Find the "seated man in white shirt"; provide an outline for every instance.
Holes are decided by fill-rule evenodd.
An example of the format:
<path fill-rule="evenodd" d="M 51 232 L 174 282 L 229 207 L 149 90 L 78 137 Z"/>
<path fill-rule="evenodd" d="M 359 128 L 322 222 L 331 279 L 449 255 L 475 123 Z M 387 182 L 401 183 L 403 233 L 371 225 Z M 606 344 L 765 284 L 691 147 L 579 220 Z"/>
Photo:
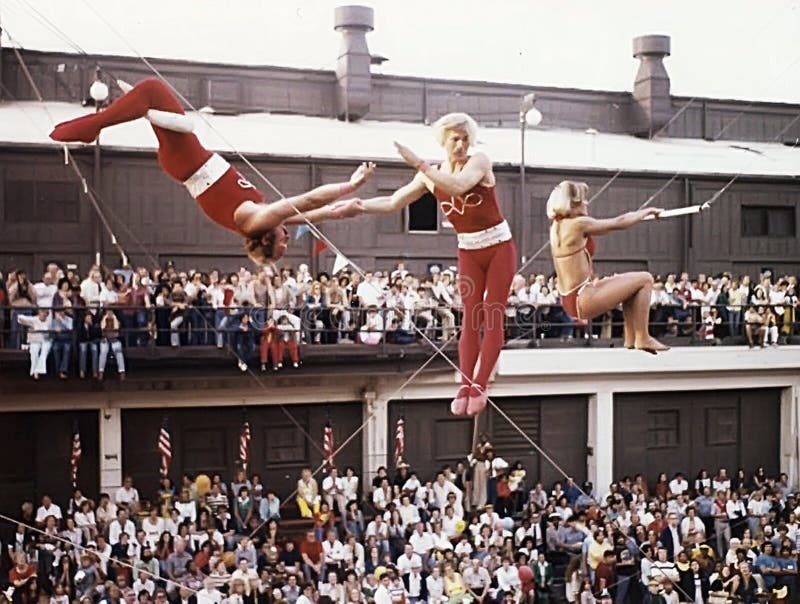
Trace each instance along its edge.
<path fill-rule="evenodd" d="M 345 497 L 343 479 L 339 477 L 337 468 L 331 468 L 328 475 L 322 482 L 322 492 L 323 498 L 328 504 L 330 510 L 334 512 L 334 502 L 338 507 L 338 512 L 343 515 L 345 514 L 347 501 Z"/>
<path fill-rule="evenodd" d="M 375 536 L 378 547 L 385 553 L 389 553 L 390 549 L 389 538 L 389 531 L 388 524 L 384 522 L 381 514 L 377 514 L 372 521 L 369 522 L 365 531 L 365 537 Z"/>
<path fill-rule="evenodd" d="M 139 494 L 137 489 L 133 487 L 133 480 L 131 476 L 126 476 L 123 483 L 123 486 L 118 489 L 115 495 L 115 502 L 117 505 L 124 504 L 133 512 L 137 511 L 139 504 Z"/>
<path fill-rule="evenodd" d="M 412 547 L 414 552 L 428 565 L 431 561 L 431 553 L 434 547 L 434 542 L 433 535 L 425 530 L 425 523 L 419 522 L 409 539 L 409 543 Z"/>
<path fill-rule="evenodd" d="M 489 503 L 490 504 L 486 504 L 484 513 L 480 514 L 479 521 L 480 525 L 487 525 L 492 528 L 495 528 L 496 523 L 500 521 L 500 517 L 498 513 L 494 511 L 493 505 Z"/>
<path fill-rule="evenodd" d="M 54 503 L 49 495 L 44 495 L 42 498 L 42 505 L 37 510 L 35 521 L 37 525 L 44 526 L 47 517 L 52 516 L 56 517 L 57 525 L 61 523 L 63 517 L 61 509 L 58 505 Z"/>
<path fill-rule="evenodd" d="M 326 538 L 322 543 L 324 562 L 328 572 L 341 570 L 344 557 L 344 545 L 337 539 L 337 535 L 334 529 L 327 530 Z"/>
<path fill-rule="evenodd" d="M 415 526 L 421 519 L 418 508 L 411 503 L 410 497 L 407 493 L 401 496 L 401 504 L 397 507 L 404 529 L 408 530 Z"/>
<path fill-rule="evenodd" d="M 136 531 L 134 523 L 128 518 L 128 514 L 126 510 L 122 508 L 117 510 L 117 517 L 109 526 L 109 530 L 108 541 L 111 546 L 116 545 L 119 541 L 119 535 L 124 532 L 129 535 L 135 535 Z"/>
<path fill-rule="evenodd" d="M 495 576 L 497 580 L 498 591 L 497 596 L 497 600 L 503 600 L 507 594 L 513 594 L 516 596 L 521 584 L 517 568 L 511 564 L 510 558 L 504 557 L 502 561 L 502 566 L 495 571 Z"/>
<path fill-rule="evenodd" d="M 448 503 L 448 495 L 451 493 L 455 495 L 457 504 L 461 507 L 461 501 L 463 497 L 463 492 L 450 481 L 446 477 L 443 471 L 437 472 L 436 480 L 433 484 L 432 487 L 434 495 L 434 503 L 439 509 L 443 509 Z"/>
<path fill-rule="evenodd" d="M 405 546 L 404 554 L 398 557 L 396 565 L 398 571 L 401 576 L 407 574 L 415 565 L 419 567 L 423 566 L 421 556 L 415 553 L 413 547 L 409 542 Z"/>

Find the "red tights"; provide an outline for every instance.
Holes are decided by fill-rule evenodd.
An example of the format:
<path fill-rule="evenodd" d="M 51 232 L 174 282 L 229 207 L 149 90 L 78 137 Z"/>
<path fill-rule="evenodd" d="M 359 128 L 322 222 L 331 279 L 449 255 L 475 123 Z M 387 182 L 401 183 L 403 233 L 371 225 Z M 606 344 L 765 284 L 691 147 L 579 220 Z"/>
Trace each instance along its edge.
<path fill-rule="evenodd" d="M 75 119 L 58 125 L 49 136 L 55 140 L 65 142 L 84 142 L 89 143 L 95 140 L 103 128 L 135 120 L 144 117 L 149 109 L 156 109 L 169 112 L 183 114 L 183 108 L 178 100 L 161 80 L 151 78 L 142 81 L 126 94 L 116 100 L 104 110 Z M 194 134 L 176 132 L 153 126 L 154 131 L 159 142 L 158 159 L 165 172 L 182 183 L 196 172 L 208 159 L 213 154 L 204 148 Z"/>
<path fill-rule="evenodd" d="M 516 268 L 516 250 L 514 242 L 510 240 L 484 249 L 474 250 L 458 249 L 459 290 L 462 298 L 463 308 L 462 331 L 459 342 L 459 361 L 462 384 L 469 385 L 471 380 L 485 390 L 504 343 L 505 313 L 509 290 Z M 474 369 L 480 357 L 480 367 L 476 376 Z M 481 340 L 481 327 L 483 327 L 483 336 Z"/>
<path fill-rule="evenodd" d="M 283 332 L 280 331 L 276 334 L 269 330 L 264 330 L 260 345 L 260 360 L 262 365 L 266 365 L 269 360 L 275 368 L 280 362 L 282 364 L 287 348 L 293 363 L 299 363 L 299 346 L 292 335 L 287 341 L 283 337 Z"/>

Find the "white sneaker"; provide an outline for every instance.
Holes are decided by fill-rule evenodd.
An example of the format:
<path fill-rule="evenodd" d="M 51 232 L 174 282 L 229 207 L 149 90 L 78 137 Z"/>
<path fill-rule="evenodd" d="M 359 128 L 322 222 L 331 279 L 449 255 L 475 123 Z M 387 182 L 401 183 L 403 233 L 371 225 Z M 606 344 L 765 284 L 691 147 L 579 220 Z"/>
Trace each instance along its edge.
<path fill-rule="evenodd" d="M 295 369 L 299 368 L 299 364 L 295 362 L 294 364 L 293 362 L 293 366 Z"/>
<path fill-rule="evenodd" d="M 243 361 L 239 361 L 238 364 L 239 369 L 243 372 L 245 372 L 249 369 L 248 368 L 247 364 Z"/>

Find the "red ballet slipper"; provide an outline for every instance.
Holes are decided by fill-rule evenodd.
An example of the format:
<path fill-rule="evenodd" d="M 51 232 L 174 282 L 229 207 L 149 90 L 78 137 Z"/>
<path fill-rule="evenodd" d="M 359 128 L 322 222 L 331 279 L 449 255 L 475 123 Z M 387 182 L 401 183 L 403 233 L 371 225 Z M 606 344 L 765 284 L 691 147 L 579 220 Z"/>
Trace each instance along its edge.
<path fill-rule="evenodd" d="M 450 408 L 452 414 L 457 416 L 465 414 L 467 410 L 469 390 L 469 385 L 462 385 L 459 389 L 456 396 L 451 403 Z"/>
<path fill-rule="evenodd" d="M 50 134 L 50 138 L 56 141 L 63 142 L 76 142 L 91 143 L 98 137 L 100 129 L 94 125 L 93 115 L 88 115 L 64 122 L 56 126 Z"/>
<path fill-rule="evenodd" d="M 485 408 L 487 404 L 488 395 L 482 387 L 476 384 L 475 384 L 470 387 L 468 404 L 467 409 L 467 414 L 471 416 L 479 415 Z"/>

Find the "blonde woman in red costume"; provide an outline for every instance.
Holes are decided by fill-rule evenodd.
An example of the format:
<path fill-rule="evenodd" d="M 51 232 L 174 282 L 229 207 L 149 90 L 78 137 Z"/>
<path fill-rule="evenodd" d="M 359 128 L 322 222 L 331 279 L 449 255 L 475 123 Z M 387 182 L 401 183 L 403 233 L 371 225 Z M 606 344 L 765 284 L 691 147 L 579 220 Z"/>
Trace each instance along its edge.
<path fill-rule="evenodd" d="M 182 183 L 209 219 L 245 238 L 244 249 L 254 261 L 261 264 L 279 260 L 285 254 L 290 238 L 286 225 L 356 216 L 361 212 L 355 200 L 328 205 L 343 196 L 352 193 L 368 179 L 374 170 L 374 164 L 362 164 L 346 183 L 323 185 L 300 195 L 268 203 L 258 190 L 221 156 L 204 148 L 192 131 L 191 121 L 186 117 L 179 101 L 162 81 L 150 77 L 133 86 L 122 81 L 117 82 L 126 94 L 101 111 L 58 124 L 49 136 L 55 141 L 92 143 L 103 128 L 141 118 L 149 119 L 158 140 L 158 160 L 163 170 L 170 176 Z"/>
<path fill-rule="evenodd" d="M 628 272 L 600 279 L 594 277 L 592 260 L 597 248 L 593 236 L 604 235 L 612 231 L 625 229 L 639 223 L 649 216 L 658 216 L 663 210 L 659 208 L 648 208 L 626 213 L 610 219 L 596 219 L 589 216 L 587 198 L 588 186 L 581 182 L 563 181 L 552 192 L 547 203 L 547 215 L 550 220 L 550 243 L 563 309 L 575 319 L 592 319 L 622 304 L 624 319 L 624 344 L 626 348 L 636 348 L 653 354 L 670 349 L 649 335 L 649 314 L 653 276 L 647 272 Z"/>
<path fill-rule="evenodd" d="M 459 341 L 459 365 L 462 376 L 461 385 L 451 405 L 451 413 L 477 415 L 486 407 L 488 381 L 504 343 L 504 324 L 507 295 L 516 267 L 516 252 L 509 227 L 500 210 L 495 191 L 496 181 L 489 156 L 482 152 L 469 153 L 470 146 L 476 142 L 477 123 L 466 113 L 451 113 L 440 118 L 434 125 L 436 137 L 446 152 L 446 159 L 438 166 L 431 166 L 405 146 L 395 143 L 396 148 L 406 163 L 418 171 L 413 180 L 389 196 L 363 200 L 362 205 L 366 213 L 388 213 L 400 210 L 418 199 L 427 192 L 432 192 L 458 235 L 458 257 L 459 289 L 463 303 L 462 332 Z"/>

